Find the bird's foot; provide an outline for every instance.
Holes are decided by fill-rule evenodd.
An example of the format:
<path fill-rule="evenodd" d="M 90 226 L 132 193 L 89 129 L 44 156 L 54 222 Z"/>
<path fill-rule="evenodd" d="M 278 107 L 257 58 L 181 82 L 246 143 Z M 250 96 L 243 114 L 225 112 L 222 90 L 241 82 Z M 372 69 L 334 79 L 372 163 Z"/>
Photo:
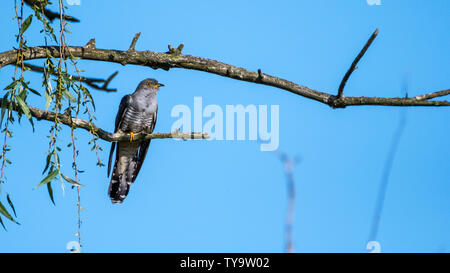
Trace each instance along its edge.
<path fill-rule="evenodd" d="M 130 142 L 132 142 L 134 138 L 134 133 L 132 132 L 130 132 Z"/>

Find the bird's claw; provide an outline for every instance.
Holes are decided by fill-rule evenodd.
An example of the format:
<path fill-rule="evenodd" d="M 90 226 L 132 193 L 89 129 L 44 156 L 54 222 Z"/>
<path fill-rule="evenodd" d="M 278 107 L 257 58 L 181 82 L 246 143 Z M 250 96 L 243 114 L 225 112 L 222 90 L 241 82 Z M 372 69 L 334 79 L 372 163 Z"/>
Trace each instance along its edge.
<path fill-rule="evenodd" d="M 130 142 L 132 142 L 134 138 L 134 133 L 132 132 L 130 132 Z"/>

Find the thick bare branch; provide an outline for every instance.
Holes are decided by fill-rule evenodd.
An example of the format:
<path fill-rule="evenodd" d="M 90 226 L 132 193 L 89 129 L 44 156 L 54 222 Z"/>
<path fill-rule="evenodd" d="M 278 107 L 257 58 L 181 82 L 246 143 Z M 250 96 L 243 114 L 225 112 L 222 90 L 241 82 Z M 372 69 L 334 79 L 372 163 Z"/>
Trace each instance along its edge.
<path fill-rule="evenodd" d="M 118 90 L 114 88 L 108 88 L 108 86 L 111 81 L 118 73 L 118 71 L 116 71 L 107 78 L 109 79 L 92 78 L 80 77 L 73 75 L 72 76 L 73 79 L 77 81 L 81 81 L 86 83 L 89 86 L 93 88 L 101 91 L 110 92 L 115 92 Z M 44 73 L 44 68 L 42 67 L 26 63 L 24 63 L 24 67 L 25 67 L 35 72 Z M 103 85 L 99 86 L 95 83 L 103 83 Z"/>
<path fill-rule="evenodd" d="M 303 86 L 290 81 L 266 74 L 250 71 L 243 68 L 227 64 L 214 60 L 182 54 L 161 53 L 150 51 L 126 51 L 106 49 L 96 49 L 95 43 L 91 43 L 87 46 L 83 47 L 71 46 L 66 47 L 64 55 L 69 56 L 70 53 L 73 56 L 81 59 L 119 63 L 123 65 L 131 64 L 145 66 L 155 69 L 161 68 L 167 70 L 171 68 L 179 68 L 196 70 L 216 74 L 224 77 L 276 87 L 307 98 L 315 100 L 328 105 L 334 108 L 343 108 L 347 106 L 364 105 L 407 106 L 450 106 L 450 101 L 431 101 L 422 99 L 393 97 L 394 98 L 370 97 L 340 97 Z M 60 53 L 58 47 L 54 46 L 38 46 L 34 47 L 28 47 L 24 52 L 24 60 L 46 58 L 46 49 L 53 57 L 59 57 Z M 0 53 L 0 68 L 6 65 L 16 63 L 17 53 L 16 49 Z"/>
<path fill-rule="evenodd" d="M 130 134 L 126 133 L 111 133 L 98 127 L 94 124 L 90 124 L 89 121 L 77 118 L 74 118 L 66 114 L 59 114 L 58 117 L 60 123 L 69 126 L 73 126 L 74 128 L 80 128 L 86 130 L 104 140 L 109 142 L 126 141 L 130 140 Z M 134 134 L 133 141 L 148 139 L 178 138 L 183 140 L 194 139 L 208 139 L 209 137 L 208 133 L 196 132 L 184 133 L 178 130 L 168 133 L 154 133 L 150 134 L 142 133 Z M 39 120 L 55 121 L 56 113 L 29 106 L 28 106 L 32 116 Z M 14 111 L 18 111 L 19 106 L 14 103 L 13 108 Z M 0 98 L 0 106 L 3 100 Z"/>

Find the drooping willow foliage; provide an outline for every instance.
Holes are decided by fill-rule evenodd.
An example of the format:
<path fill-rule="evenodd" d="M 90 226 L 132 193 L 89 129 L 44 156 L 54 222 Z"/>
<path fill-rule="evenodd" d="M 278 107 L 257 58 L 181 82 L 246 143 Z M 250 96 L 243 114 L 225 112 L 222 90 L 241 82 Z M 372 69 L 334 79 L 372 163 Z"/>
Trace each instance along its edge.
<path fill-rule="evenodd" d="M 81 246 L 81 236 L 80 232 L 81 220 L 80 185 L 78 175 L 80 171 L 77 162 L 79 152 L 76 147 L 76 137 L 74 133 L 74 126 L 71 125 L 70 142 L 67 146 L 73 154 L 72 174 L 63 173 L 61 169 L 61 154 L 63 143 L 59 138 L 62 128 L 59 117 L 61 114 L 76 118 L 80 115 L 85 115 L 91 126 L 95 120 L 95 104 L 90 92 L 83 84 L 76 58 L 67 50 L 66 34 L 70 34 L 67 21 L 64 12 L 66 8 L 61 0 L 59 0 L 59 22 L 56 32 L 46 14 L 47 6 L 51 4 L 47 0 L 26 2 L 33 9 L 26 9 L 30 13 L 25 19 L 24 8 L 24 1 L 15 0 L 14 5 L 16 15 L 13 19 L 17 21 L 18 29 L 16 37 L 17 44 L 17 60 L 12 81 L 5 87 L 1 107 L 1 117 L 0 123 L 4 140 L 0 160 L 1 165 L 0 184 L 0 223 L 6 229 L 3 220 L 5 218 L 18 224 L 16 212 L 10 195 L 1 190 L 1 186 L 6 182 L 6 168 L 11 162 L 7 157 L 8 153 L 12 148 L 7 142 L 13 135 L 12 125 L 24 115 L 29 121 L 34 129 L 33 121 L 27 101 L 28 95 L 36 95 L 44 98 L 46 103 L 46 110 L 51 109 L 56 115 L 54 122 L 50 125 L 49 134 L 49 144 L 47 153 L 45 157 L 45 166 L 42 174 L 43 178 L 35 187 L 46 186 L 50 199 L 54 203 L 52 182 L 60 181 L 63 191 L 66 183 L 77 189 L 78 199 L 77 205 L 78 211 L 78 238 Z M 29 69 L 24 63 L 23 53 L 27 48 L 26 31 L 33 22 L 34 17 L 42 26 L 41 32 L 46 47 L 49 43 L 55 43 L 59 48 L 60 58 L 53 58 L 47 49 L 46 59 L 43 59 L 42 88 L 41 92 L 30 87 L 30 82 L 25 80 L 24 72 Z M 92 126 L 92 136 L 89 142 L 92 151 L 96 151 L 97 165 L 103 166 L 99 156 L 100 147 L 97 142 L 98 138 Z M 67 72 L 71 69 L 76 72 L 77 78 Z M 1 201 L 6 199 L 6 203 Z"/>

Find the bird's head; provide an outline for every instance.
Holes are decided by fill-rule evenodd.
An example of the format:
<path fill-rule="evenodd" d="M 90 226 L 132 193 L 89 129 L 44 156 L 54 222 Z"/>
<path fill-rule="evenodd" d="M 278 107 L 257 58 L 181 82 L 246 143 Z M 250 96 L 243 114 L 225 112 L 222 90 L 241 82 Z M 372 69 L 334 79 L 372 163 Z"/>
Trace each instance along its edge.
<path fill-rule="evenodd" d="M 157 80 L 150 78 L 148 78 L 140 82 L 137 89 L 140 90 L 148 91 L 153 93 L 157 93 L 159 91 L 159 87 L 164 86 L 164 84 L 160 83 L 159 84 Z"/>

